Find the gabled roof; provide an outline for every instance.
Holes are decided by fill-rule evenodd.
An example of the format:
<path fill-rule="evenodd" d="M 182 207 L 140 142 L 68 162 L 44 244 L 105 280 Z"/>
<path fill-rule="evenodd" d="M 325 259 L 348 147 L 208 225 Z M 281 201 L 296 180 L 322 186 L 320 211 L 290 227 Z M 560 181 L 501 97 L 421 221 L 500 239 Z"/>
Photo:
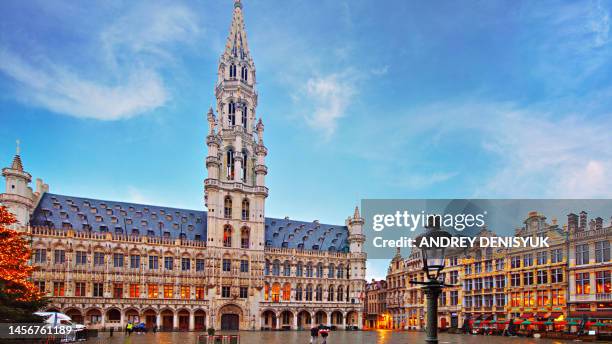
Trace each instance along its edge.
<path fill-rule="evenodd" d="M 95 199 L 45 193 L 31 217 L 30 224 L 34 226 L 45 226 L 55 228 L 71 228 L 76 231 L 90 230 L 96 232 L 110 232 L 116 234 L 162 236 L 177 238 L 182 234 L 185 239 L 207 241 L 207 212 L 194 210 Z M 308 250 L 341 251 L 348 251 L 348 227 L 338 226 L 285 219 L 265 218 L 265 243 L 267 247 L 280 248 L 284 247 Z"/>

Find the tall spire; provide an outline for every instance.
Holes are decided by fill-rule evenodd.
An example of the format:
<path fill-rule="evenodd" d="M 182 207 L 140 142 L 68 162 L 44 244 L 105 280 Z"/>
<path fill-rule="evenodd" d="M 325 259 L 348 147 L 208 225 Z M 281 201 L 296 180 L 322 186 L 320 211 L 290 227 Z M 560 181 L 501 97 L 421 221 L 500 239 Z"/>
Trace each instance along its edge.
<path fill-rule="evenodd" d="M 249 56 L 249 52 L 246 33 L 242 11 L 242 4 L 240 0 L 235 0 L 232 22 L 226 44 L 225 54 L 243 59 Z"/>

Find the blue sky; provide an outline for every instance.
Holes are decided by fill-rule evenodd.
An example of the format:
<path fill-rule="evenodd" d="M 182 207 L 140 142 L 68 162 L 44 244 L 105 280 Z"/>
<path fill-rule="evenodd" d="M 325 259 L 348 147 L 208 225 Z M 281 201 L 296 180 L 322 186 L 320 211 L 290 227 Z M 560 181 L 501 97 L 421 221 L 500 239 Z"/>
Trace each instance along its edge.
<path fill-rule="evenodd" d="M 267 215 L 341 224 L 361 198 L 556 197 L 610 197 L 612 188 L 612 55 L 610 1 L 559 2 L 555 1 L 331 1 L 244 0 L 244 10 L 250 48 L 256 64 L 260 105 L 257 112 L 265 122 L 269 166 Z M 56 193 L 201 209 L 202 205 L 206 128 L 205 113 L 212 103 L 218 57 L 222 51 L 231 18 L 232 0 L 124 2 L 1 1 L 0 5 L 0 156 L 6 166 L 14 153 L 15 139 L 21 139 L 24 165 L 36 177 L 42 177 Z M 370 262 L 369 276 L 384 277 L 386 261 Z"/>

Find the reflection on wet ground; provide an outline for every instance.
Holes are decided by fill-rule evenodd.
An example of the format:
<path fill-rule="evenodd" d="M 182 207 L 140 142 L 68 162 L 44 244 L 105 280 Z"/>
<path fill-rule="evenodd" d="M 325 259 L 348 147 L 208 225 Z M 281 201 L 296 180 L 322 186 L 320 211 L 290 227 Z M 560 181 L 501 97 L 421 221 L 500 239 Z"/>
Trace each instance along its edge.
<path fill-rule="evenodd" d="M 381 330 L 382 331 L 333 331 L 327 339 L 327 344 L 358 344 L 365 343 L 388 344 L 425 343 L 425 333 L 419 332 L 401 332 Z M 162 333 L 134 334 L 125 337 L 122 333 L 115 333 L 113 337 L 109 337 L 109 333 L 101 333 L 99 337 L 90 339 L 85 343 L 92 344 L 168 344 L 172 343 L 189 344 L 195 344 L 200 333 L 192 332 L 166 332 Z M 568 343 L 572 341 L 565 341 L 545 339 L 523 338 L 516 338 L 492 336 L 453 334 L 442 333 L 439 337 L 439 344 L 484 344 L 491 344 L 495 343 L 504 344 L 529 344 L 533 343 L 542 344 Z M 309 344 L 309 333 L 305 331 L 284 331 L 266 332 L 242 331 L 230 333 L 240 335 L 240 343 L 245 344 L 261 343 L 272 344 Z M 228 333 L 218 332 L 217 334 L 230 334 Z M 322 342 L 320 337 L 318 343 Z"/>

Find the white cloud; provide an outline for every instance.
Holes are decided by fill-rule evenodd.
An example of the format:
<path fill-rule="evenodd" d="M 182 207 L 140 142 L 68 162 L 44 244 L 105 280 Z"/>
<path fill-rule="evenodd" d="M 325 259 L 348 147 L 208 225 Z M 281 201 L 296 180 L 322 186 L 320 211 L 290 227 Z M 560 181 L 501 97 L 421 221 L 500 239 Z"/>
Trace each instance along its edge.
<path fill-rule="evenodd" d="M 171 6 L 152 5 L 148 7 L 134 7 L 112 23 L 103 28 L 94 44 L 94 52 L 102 51 L 105 57 L 101 60 L 92 55 L 90 65 L 69 65 L 64 61 L 60 63 L 31 56 L 21 56 L 6 48 L 0 48 L 0 71 L 13 79 L 16 83 L 15 89 L 19 100 L 31 105 L 43 107 L 51 111 L 76 117 L 104 120 L 115 120 L 128 118 L 145 113 L 163 106 L 171 97 L 162 77 L 160 61 L 172 61 L 172 55 L 165 50 L 170 44 L 189 42 L 198 34 L 196 18 L 188 9 L 179 5 Z M 95 67 L 94 76 L 88 76 L 87 72 Z"/>
<path fill-rule="evenodd" d="M 321 130 L 324 137 L 329 138 L 336 130 L 338 120 L 343 117 L 356 92 L 353 79 L 348 76 L 349 73 L 335 73 L 321 77 L 314 77 L 307 80 L 303 96 L 307 97 L 307 101 L 311 106 L 311 112 L 305 116 L 307 122 L 312 128 Z"/>

